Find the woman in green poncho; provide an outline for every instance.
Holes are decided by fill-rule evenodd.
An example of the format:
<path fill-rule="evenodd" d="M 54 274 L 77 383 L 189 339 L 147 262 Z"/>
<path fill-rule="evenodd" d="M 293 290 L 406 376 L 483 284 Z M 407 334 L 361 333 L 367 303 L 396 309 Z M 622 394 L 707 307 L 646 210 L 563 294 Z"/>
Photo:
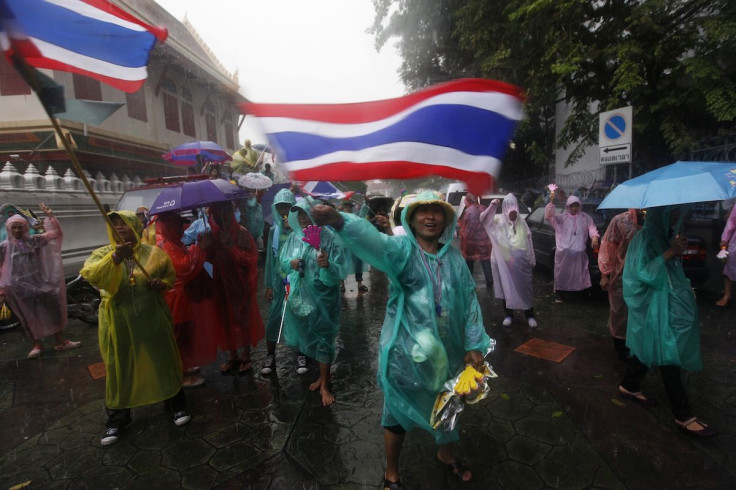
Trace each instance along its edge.
<path fill-rule="evenodd" d="M 287 220 L 290 209 L 296 202 L 293 193 L 287 189 L 281 189 L 275 196 L 271 208 L 273 220 L 273 225 L 270 229 L 266 249 L 264 280 L 266 287 L 265 296 L 270 305 L 266 327 L 267 355 L 260 374 L 269 375 L 275 370 L 275 364 L 276 344 L 278 340 L 286 291 L 285 286 L 286 272 L 282 271 L 278 260 L 279 254 L 291 233 L 292 229 Z"/>
<path fill-rule="evenodd" d="M 450 444 L 458 439 L 458 429 L 448 432 L 433 430 L 429 422 L 436 397 L 445 382 L 456 374 L 464 364 L 471 364 L 480 370 L 491 341 L 485 330 L 473 280 L 463 257 L 451 244 L 456 222 L 455 210 L 434 192 L 422 192 L 402 211 L 401 222 L 408 234 L 403 236 L 389 236 L 378 232 L 370 222 L 351 215 L 342 214 L 323 206 L 316 206 L 312 213 L 317 222 L 334 226 L 346 246 L 357 256 L 388 275 L 390 280 L 390 293 L 380 340 L 378 380 L 384 394 L 382 422 L 387 459 L 384 488 L 399 488 L 399 455 L 406 431 L 418 426 L 431 434 L 439 446 L 437 457 L 462 481 L 472 480 L 472 474 L 452 453 Z"/>
<path fill-rule="evenodd" d="M 190 419 L 181 387 L 182 379 L 182 365 L 173 332 L 171 315 L 163 293 L 173 286 L 176 274 L 166 251 L 140 242 L 142 224 L 131 210 L 108 213 L 114 226 L 123 243 L 116 243 L 112 231 L 108 226 L 109 244 L 98 249 L 87 259 L 81 273 L 89 283 L 100 289 L 102 300 L 99 309 L 99 344 L 106 371 L 106 404 L 108 416 L 107 430 L 101 441 L 102 445 L 109 445 L 117 441 L 123 428 L 130 423 L 130 408 L 165 401 L 165 406 L 174 412 L 174 424 L 185 425 Z M 134 256 L 150 276 L 148 280 L 134 261 Z"/>
<path fill-rule="evenodd" d="M 687 237 L 678 234 L 674 236 L 671 230 L 680 228 L 682 206 L 663 206 L 649 209 L 642 229 L 631 241 L 627 252 L 623 275 L 623 295 L 628 308 L 628 320 L 626 346 L 630 349 L 631 355 L 626 375 L 619 388 L 621 397 L 646 405 L 656 405 L 655 401 L 641 393 L 640 384 L 650 367 L 659 366 L 663 382 L 671 404 L 677 426 L 688 434 L 704 437 L 715 436 L 717 431 L 693 416 L 681 378 L 681 369 L 702 370 L 700 348 L 698 312 L 694 294 L 689 281 L 685 276 L 680 257 L 687 248 Z"/>
<path fill-rule="evenodd" d="M 285 313 L 283 332 L 286 343 L 300 350 L 297 362 L 297 373 L 302 374 L 307 372 L 305 354 L 319 362 L 320 378 L 309 386 L 311 391 L 320 390 L 323 405 L 328 406 L 334 402 L 334 397 L 328 387 L 329 368 L 336 355 L 335 340 L 339 327 L 341 303 L 339 287 L 347 272 L 347 256 L 344 249 L 337 241 L 332 231 L 323 228 L 318 238 L 312 233 L 306 236 L 303 230 L 314 223 L 308 215 L 309 205 L 303 200 L 292 207 L 288 220 L 293 231 L 284 245 L 279 257 L 281 268 L 287 274 L 291 289 Z"/>

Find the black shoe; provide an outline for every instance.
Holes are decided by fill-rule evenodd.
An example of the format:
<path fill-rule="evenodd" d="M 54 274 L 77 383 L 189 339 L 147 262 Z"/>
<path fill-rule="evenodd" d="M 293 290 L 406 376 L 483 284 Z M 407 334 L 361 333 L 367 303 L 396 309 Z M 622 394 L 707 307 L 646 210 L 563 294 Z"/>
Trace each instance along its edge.
<path fill-rule="evenodd" d="M 115 443 L 119 440 L 121 430 L 116 427 L 108 427 L 105 433 L 102 437 L 100 442 L 102 446 L 106 446 L 111 445 Z"/>

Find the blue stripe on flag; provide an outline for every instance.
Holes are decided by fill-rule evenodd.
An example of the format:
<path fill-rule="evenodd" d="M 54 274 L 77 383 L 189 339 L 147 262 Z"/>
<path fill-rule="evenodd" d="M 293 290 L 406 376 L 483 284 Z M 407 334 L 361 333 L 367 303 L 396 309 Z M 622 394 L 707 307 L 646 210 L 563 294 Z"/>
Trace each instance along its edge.
<path fill-rule="evenodd" d="M 394 124 L 378 131 L 360 136 L 341 138 L 327 137 L 297 132 L 284 132 L 270 133 L 269 137 L 283 150 L 283 157 L 285 161 L 307 160 L 337 151 L 355 151 L 382 145 L 401 142 L 417 142 L 454 148 L 470 155 L 486 155 L 501 159 L 505 153 L 516 123 L 495 112 L 468 106 L 454 105 L 436 105 L 420 109 Z"/>
<path fill-rule="evenodd" d="M 16 17 L 23 27 L 26 34 L 77 53 L 125 67 L 143 67 L 147 62 L 149 52 L 156 40 L 154 35 L 145 30 L 136 31 L 110 23 L 87 17 L 57 5 L 40 0 L 24 0 L 11 3 Z M 49 29 L 49 26 L 57 26 L 59 29 Z"/>

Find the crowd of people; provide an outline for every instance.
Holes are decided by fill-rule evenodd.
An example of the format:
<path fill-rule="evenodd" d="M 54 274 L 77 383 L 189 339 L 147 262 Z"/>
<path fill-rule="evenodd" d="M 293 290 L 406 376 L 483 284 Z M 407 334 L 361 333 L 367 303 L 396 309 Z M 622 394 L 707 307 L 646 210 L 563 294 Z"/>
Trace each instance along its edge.
<path fill-rule="evenodd" d="M 388 209 L 363 209 L 356 214 L 352 201 L 335 206 L 284 187 L 275 196 L 270 210 L 274 221 L 266 234 L 264 286 L 269 308 L 265 323 L 257 304 L 259 246 L 247 223 L 263 232 L 263 217 L 259 196 L 240 203 L 225 201 L 212 204 L 191 223 L 176 212 L 164 212 L 151 219 L 145 208 L 107 213 L 108 244 L 96 250 L 86 261 L 80 275 L 100 291 L 99 346 L 107 373 L 105 403 L 108 418 L 101 444 L 114 444 L 131 420 L 131 408 L 162 402 L 177 426 L 191 421 L 183 389 L 204 384 L 200 368 L 215 362 L 220 351 L 227 358 L 218 368 L 226 376 L 252 371 L 251 352 L 265 336 L 266 358 L 259 372 L 266 377 L 277 370 L 276 345 L 282 341 L 295 350 L 297 374 L 308 374 L 310 358 L 319 368 L 308 389 L 318 392 L 324 407 L 335 402 L 329 375 L 340 325 L 341 290 L 348 274 L 355 274 L 359 295 L 368 290 L 361 282 L 365 263 L 386 274 L 390 285 L 379 349 L 378 378 L 384 397 L 382 420 L 387 461 L 384 488 L 399 488 L 399 457 L 406 431 L 418 427 L 432 434 L 438 446 L 437 459 L 462 481 L 472 480 L 472 473 L 451 451 L 460 432 L 433 429 L 428 420 L 441 385 L 468 364 L 480 370 L 494 343 L 485 329 L 472 274 L 475 260 L 481 263 L 487 288 L 502 302 L 505 328 L 514 324 L 514 310 L 523 310 L 528 327 L 536 329 L 532 272 L 536 262 L 531 234 L 513 193 L 484 207 L 473 194 L 466 194 L 461 217 L 436 191 L 419 192 L 391 221 Z M 646 214 L 632 209 L 612 219 L 603 238 L 575 195 L 566 198 L 563 212 L 556 211 L 554 191 L 544 215 L 555 231 L 554 290 L 557 304 L 566 300 L 564 294 L 592 287 L 586 251 L 589 239 L 597 250 L 603 290 L 608 291 L 610 306 L 609 326 L 616 354 L 627 363 L 626 375 L 618 387 L 619 396 L 648 406 L 657 402 L 640 391 L 640 384 L 649 369 L 658 365 L 677 426 L 688 434 L 709 437 L 717 431 L 692 414 L 680 370 L 701 370 L 698 311 L 680 260 L 688 241 L 679 231 L 683 210 L 675 206 L 648 209 Z M 50 207 L 40 204 L 46 216 L 42 232 L 31 235 L 28 218 L 18 214 L 6 220 L 7 237 L 0 245 L 0 296 L 19 317 L 33 345 L 27 358 L 37 358 L 43 350 L 41 339 L 54 334 L 57 351 L 79 346 L 63 336 L 66 319 L 63 271 L 61 267 L 61 228 Z M 736 251 L 736 211 L 731 213 L 721 244 L 723 250 Z M 726 291 L 719 304 L 729 302 L 736 257 L 732 252 L 724 271 Z M 460 248 L 453 247 L 454 237 L 459 236 Z"/>

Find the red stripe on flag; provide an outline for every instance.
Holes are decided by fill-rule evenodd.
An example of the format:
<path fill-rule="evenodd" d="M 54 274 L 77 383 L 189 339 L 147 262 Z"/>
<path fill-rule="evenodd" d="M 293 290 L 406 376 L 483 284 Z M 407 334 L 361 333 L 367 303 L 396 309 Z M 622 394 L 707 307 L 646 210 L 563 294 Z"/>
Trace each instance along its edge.
<path fill-rule="evenodd" d="M 164 42 L 168 36 L 168 30 L 163 27 L 152 26 L 144 22 L 118 7 L 113 4 L 108 0 L 80 0 L 80 1 L 100 10 L 130 22 L 140 26 L 151 32 L 160 42 Z"/>
<path fill-rule="evenodd" d="M 524 98 L 520 88 L 509 84 L 492 80 L 480 79 L 462 79 L 441 84 L 398 98 L 368 102 L 344 104 L 263 104 L 248 102 L 237 105 L 243 114 L 261 117 L 286 117 L 334 123 L 355 124 L 370 122 L 386 118 L 431 97 L 445 93 L 462 91 L 471 92 L 498 92 L 514 96 L 520 99 Z"/>
<path fill-rule="evenodd" d="M 471 193 L 481 195 L 494 188 L 495 179 L 487 173 L 467 171 L 452 167 L 403 161 L 387 161 L 366 163 L 340 162 L 331 163 L 308 169 L 289 171 L 292 180 L 307 181 L 333 180 L 338 181 L 359 181 L 386 178 L 390 174 L 392 179 L 412 179 L 431 175 L 435 175 L 466 182 Z"/>

